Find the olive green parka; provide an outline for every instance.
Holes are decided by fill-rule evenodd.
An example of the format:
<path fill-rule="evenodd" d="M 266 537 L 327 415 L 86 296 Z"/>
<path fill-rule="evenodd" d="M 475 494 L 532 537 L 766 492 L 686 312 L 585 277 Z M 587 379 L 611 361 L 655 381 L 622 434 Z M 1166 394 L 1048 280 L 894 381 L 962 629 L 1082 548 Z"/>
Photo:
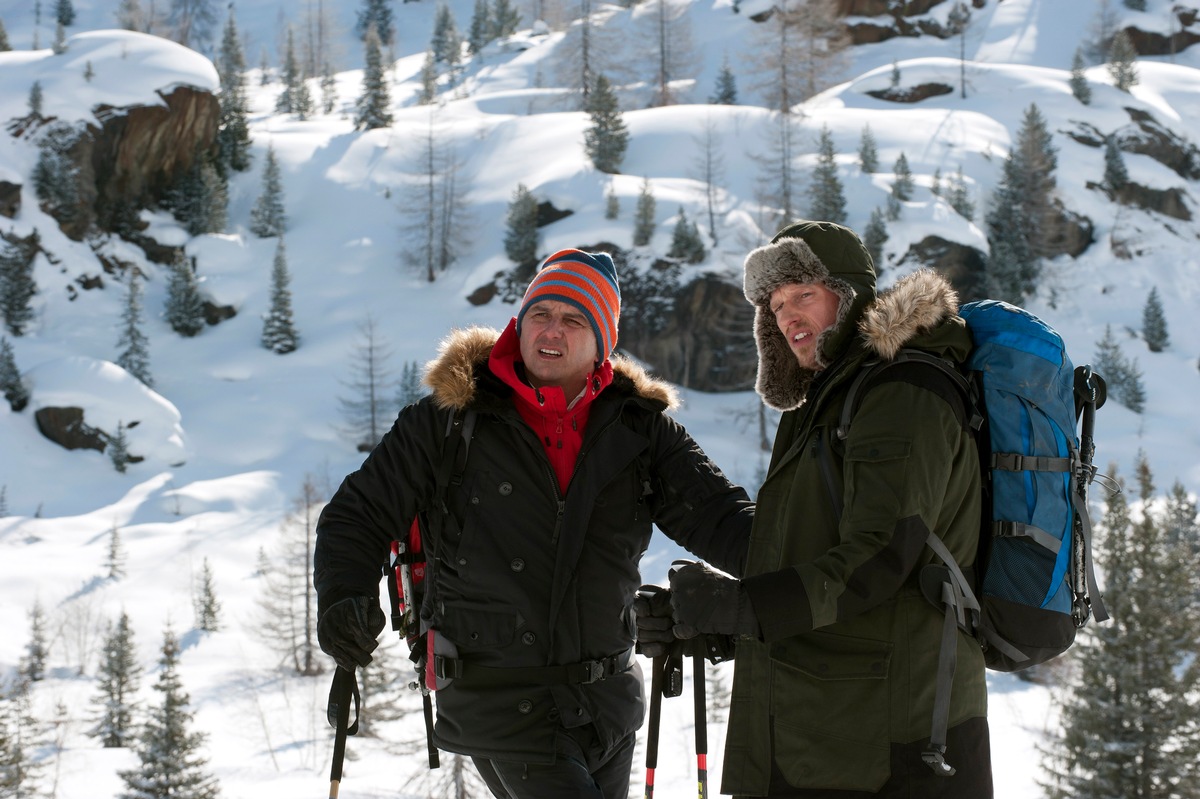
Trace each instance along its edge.
<path fill-rule="evenodd" d="M 770 246 L 747 257 L 746 295 L 756 306 L 760 368 L 757 388 L 768 404 L 783 411 L 767 475 L 759 493 L 744 581 L 764 637 L 738 644 L 721 791 L 742 796 L 815 795 L 802 790 L 876 793 L 887 784 L 887 796 L 966 796 L 942 782 L 951 793 L 911 792 L 893 772 L 897 751 L 930 737 L 943 614 L 924 598 L 917 582 L 921 568 L 938 560 L 924 540 L 934 530 L 964 568 L 974 564 L 980 518 L 980 477 L 975 444 L 955 398 L 903 377 L 904 367 L 892 367 L 898 376 L 866 389 L 844 442 L 835 433 L 850 384 L 868 359 L 891 359 L 901 347 L 915 347 L 960 363 L 971 345 L 953 290 L 943 278 L 928 270 L 911 274 L 876 299 L 871 259 L 854 233 L 830 223 L 801 223 L 784 230 Z M 986 687 L 982 652 L 974 638 L 960 632 L 950 714 L 951 745 L 946 761 L 990 786 L 990 764 L 962 760 L 986 751 Z M 800 370 L 777 328 L 768 304 L 770 293 L 783 284 L 820 282 L 841 296 L 838 322 L 818 339 L 820 370 Z M 970 719 L 982 731 L 980 745 L 954 751 L 955 728 Z M 932 773 L 919 761 L 913 768 L 923 782 Z"/>

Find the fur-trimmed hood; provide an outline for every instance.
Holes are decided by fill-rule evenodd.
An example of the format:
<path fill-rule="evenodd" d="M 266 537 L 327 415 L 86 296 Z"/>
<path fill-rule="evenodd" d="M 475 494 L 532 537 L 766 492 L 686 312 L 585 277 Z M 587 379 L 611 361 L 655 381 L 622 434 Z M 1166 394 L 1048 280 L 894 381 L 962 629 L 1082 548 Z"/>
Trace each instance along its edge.
<path fill-rule="evenodd" d="M 863 310 L 855 326 L 860 341 L 867 350 L 885 360 L 893 359 L 902 347 L 909 346 L 956 315 L 959 307 L 958 295 L 944 276 L 925 268 L 902 278 Z M 801 369 L 789 350 L 790 363 L 779 361 L 785 370 L 772 373 L 774 363 L 760 357 L 757 387 L 767 405 L 780 410 L 790 410 L 800 406 L 817 371 Z M 763 391 L 763 386 L 774 393 L 769 395 Z M 846 324 L 840 317 L 838 324 Z"/>
<path fill-rule="evenodd" d="M 453 329 L 439 346 L 437 357 L 426 364 L 422 383 L 432 391 L 434 403 L 442 408 L 464 409 L 477 400 L 478 388 L 476 374 L 478 369 L 486 369 L 492 349 L 502 333 L 494 328 L 478 326 Z M 641 366 L 629 358 L 614 353 L 610 359 L 613 369 L 613 383 L 605 391 L 622 391 L 662 405 L 667 410 L 673 410 L 679 406 L 678 392 L 671 385 L 651 375 Z"/>

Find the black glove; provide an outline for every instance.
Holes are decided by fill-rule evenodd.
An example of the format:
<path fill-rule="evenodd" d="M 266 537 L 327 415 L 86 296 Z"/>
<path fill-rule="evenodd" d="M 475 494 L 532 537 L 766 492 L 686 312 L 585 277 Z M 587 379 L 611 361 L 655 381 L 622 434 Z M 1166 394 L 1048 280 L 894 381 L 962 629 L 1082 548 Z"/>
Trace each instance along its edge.
<path fill-rule="evenodd" d="M 717 572 L 700 563 L 688 561 L 676 561 L 669 573 L 671 587 L 670 597 L 675 623 L 673 630 L 675 637 L 686 639 L 703 634 L 729 635 L 738 638 L 761 638 L 761 630 L 751 602 L 740 581 Z"/>
<path fill-rule="evenodd" d="M 670 647 L 677 641 L 672 629 L 674 625 L 669 590 L 657 585 L 643 585 L 639 589 L 633 605 L 637 624 L 637 638 L 635 649 L 638 653 L 652 658 L 666 655 Z"/>
<path fill-rule="evenodd" d="M 372 661 L 371 653 L 378 645 L 377 637 L 385 626 L 385 615 L 376 599 L 363 596 L 357 596 L 339 600 L 326 609 L 318 619 L 317 630 L 319 646 L 326 653 L 333 657 L 337 664 L 345 670 L 353 672 L 356 666 L 364 667 Z"/>

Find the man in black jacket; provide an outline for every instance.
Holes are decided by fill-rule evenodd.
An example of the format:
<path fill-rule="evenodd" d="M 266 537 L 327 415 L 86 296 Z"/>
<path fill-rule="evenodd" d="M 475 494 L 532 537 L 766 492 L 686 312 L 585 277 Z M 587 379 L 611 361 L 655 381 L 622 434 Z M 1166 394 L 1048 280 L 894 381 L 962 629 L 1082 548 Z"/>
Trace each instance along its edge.
<path fill-rule="evenodd" d="M 426 594 L 421 611 L 422 627 L 434 641 L 436 673 L 451 680 L 438 690 L 434 738 L 439 748 L 469 755 L 495 796 L 624 799 L 628 793 L 635 737 L 644 715 L 641 671 L 633 656 L 638 565 L 655 525 L 682 546 L 731 574 L 742 573 L 754 508 L 743 489 L 730 483 L 682 427 L 664 413 L 677 404 L 673 389 L 613 352 L 621 299 L 613 261 L 605 254 L 565 249 L 547 259 L 529 286 L 518 313 L 503 332 L 476 328 L 452 332 L 425 373 L 432 395 L 406 408 L 360 469 L 346 478 L 318 522 L 315 563 L 320 646 L 347 670 L 368 663 L 384 621 L 378 600 L 379 575 L 392 539 L 400 537 L 419 512 L 425 520 Z M 452 415 L 475 417 L 467 458 L 440 503 L 437 476 Z"/>

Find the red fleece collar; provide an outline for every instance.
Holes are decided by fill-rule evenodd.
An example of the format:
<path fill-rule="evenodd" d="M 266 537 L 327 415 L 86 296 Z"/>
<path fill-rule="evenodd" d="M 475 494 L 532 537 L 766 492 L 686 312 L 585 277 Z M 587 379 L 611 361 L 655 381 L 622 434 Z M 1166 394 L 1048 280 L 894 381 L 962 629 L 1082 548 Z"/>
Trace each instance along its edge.
<path fill-rule="evenodd" d="M 532 407 L 566 414 L 568 405 L 575 397 L 566 398 L 562 389 L 553 386 L 536 389 L 519 376 L 516 365 L 521 362 L 519 338 L 516 333 L 516 319 L 512 318 L 491 350 L 488 365 L 490 371 L 512 388 L 517 398 Z M 612 361 L 606 359 L 594 369 L 588 379 L 585 392 L 572 412 L 589 403 L 613 381 Z"/>

